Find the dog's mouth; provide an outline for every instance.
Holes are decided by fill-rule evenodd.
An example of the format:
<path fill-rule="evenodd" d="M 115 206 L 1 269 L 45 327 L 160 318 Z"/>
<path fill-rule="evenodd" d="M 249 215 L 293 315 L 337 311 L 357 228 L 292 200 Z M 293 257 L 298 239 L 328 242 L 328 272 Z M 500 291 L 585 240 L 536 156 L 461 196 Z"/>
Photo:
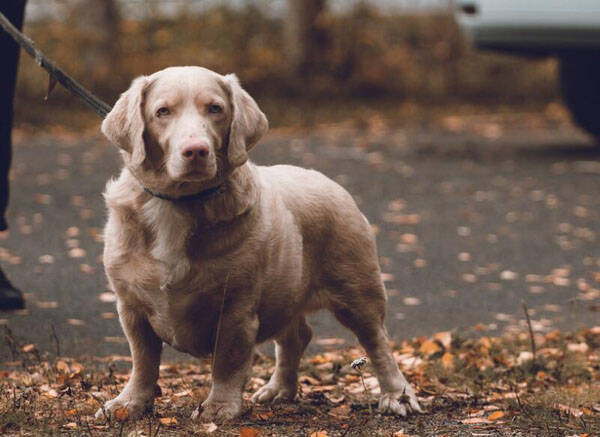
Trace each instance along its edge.
<path fill-rule="evenodd" d="M 202 167 L 196 166 L 192 167 L 183 169 L 179 173 L 175 179 L 179 181 L 186 182 L 196 182 L 203 181 L 208 179 L 212 179 L 216 174 L 216 165 L 210 165 L 200 166 Z"/>

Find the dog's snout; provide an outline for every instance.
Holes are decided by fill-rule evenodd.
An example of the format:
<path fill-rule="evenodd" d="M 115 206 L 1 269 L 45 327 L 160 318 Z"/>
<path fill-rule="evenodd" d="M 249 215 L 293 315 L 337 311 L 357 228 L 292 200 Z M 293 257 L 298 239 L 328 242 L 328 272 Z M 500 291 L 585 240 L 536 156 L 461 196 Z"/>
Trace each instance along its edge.
<path fill-rule="evenodd" d="M 190 160 L 205 158 L 209 155 L 209 146 L 206 142 L 196 141 L 194 142 L 188 143 L 183 146 L 181 151 L 182 155 L 185 159 Z"/>

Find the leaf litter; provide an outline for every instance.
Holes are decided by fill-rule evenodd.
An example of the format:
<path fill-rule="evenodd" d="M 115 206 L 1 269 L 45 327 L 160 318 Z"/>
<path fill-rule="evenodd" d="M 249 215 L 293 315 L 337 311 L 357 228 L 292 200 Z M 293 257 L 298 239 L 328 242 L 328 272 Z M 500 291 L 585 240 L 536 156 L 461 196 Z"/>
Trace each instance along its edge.
<path fill-rule="evenodd" d="M 276 435 L 338 436 L 345 435 L 455 435 L 481 432 L 508 435 L 599 435 L 600 426 L 600 326 L 571 333 L 552 332 L 536 335 L 537 354 L 531 354 L 529 333 L 499 337 L 464 337 L 452 332 L 440 332 L 428 337 L 419 337 L 393 345 L 394 357 L 415 389 L 426 413 L 403 420 L 375 413 L 379 389 L 371 363 L 358 347 L 332 348 L 344 343 L 331 337 L 320 343 L 329 349 L 302 359 L 297 401 L 266 406 L 249 404 L 250 394 L 266 382 L 274 370 L 273 359 L 258 354 L 244 393 L 244 413 L 240 419 L 226 424 L 204 423 L 191 419 L 210 390 L 210 360 L 161 364 L 154 410 L 138 421 L 132 422 L 126 409 L 117 410 L 112 421 L 94 419 L 94 412 L 107 400 L 116 396 L 129 378 L 130 358 L 121 356 L 71 358 L 42 355 L 33 344 L 19 345 L 6 327 L 5 339 L 11 346 L 12 360 L 3 362 L 0 372 L 0 431 L 5 435 L 36 435 L 48 433 L 71 435 L 130 435 L 143 436 L 188 434 L 257 436 Z"/>

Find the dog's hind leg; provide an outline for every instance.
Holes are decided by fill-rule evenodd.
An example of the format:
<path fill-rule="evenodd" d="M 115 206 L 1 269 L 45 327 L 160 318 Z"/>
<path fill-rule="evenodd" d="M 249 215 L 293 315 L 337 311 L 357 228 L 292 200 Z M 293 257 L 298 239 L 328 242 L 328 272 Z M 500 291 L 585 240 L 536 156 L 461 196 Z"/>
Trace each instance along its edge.
<path fill-rule="evenodd" d="M 275 370 L 268 383 L 258 390 L 252 397 L 252 401 L 260 403 L 283 401 L 293 399 L 297 392 L 297 371 L 300 359 L 305 349 L 312 337 L 312 331 L 303 316 L 289 326 L 280 337 L 275 340 L 276 364 Z"/>
<path fill-rule="evenodd" d="M 384 325 L 385 305 L 386 301 L 384 287 L 379 278 L 373 277 L 369 285 L 358 290 L 356 281 L 349 281 L 345 286 L 337 287 L 337 292 L 330 303 L 330 307 L 337 319 L 345 326 L 354 332 L 363 347 L 371 360 L 377 376 L 381 390 L 381 395 L 379 406 L 381 412 L 405 416 L 409 410 L 422 412 L 417 399 L 412 388 L 400 370 L 393 357 Z"/>

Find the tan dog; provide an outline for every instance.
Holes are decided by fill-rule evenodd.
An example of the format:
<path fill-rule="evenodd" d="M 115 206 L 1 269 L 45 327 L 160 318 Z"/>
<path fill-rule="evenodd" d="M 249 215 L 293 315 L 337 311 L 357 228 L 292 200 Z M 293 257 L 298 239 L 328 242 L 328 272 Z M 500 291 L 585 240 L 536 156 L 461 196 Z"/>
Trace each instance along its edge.
<path fill-rule="evenodd" d="M 304 316 L 320 307 L 330 309 L 339 321 L 354 332 L 372 360 L 381 388 L 380 411 L 405 416 L 408 410 L 421 411 L 416 396 L 392 357 L 383 323 L 386 299 L 371 228 L 349 194 L 340 186 L 318 172 L 291 166 L 258 167 L 247 161 L 247 153 L 268 130 L 268 121 L 253 99 L 241 88 L 235 75 L 223 76 L 201 67 L 174 67 L 134 80 L 129 90 L 123 93 L 102 124 L 102 132 L 121 149 L 125 165 L 118 179 L 108 182 L 105 197 L 110 212 L 105 230 L 104 263 L 111 287 L 117 293 L 119 317 L 131 349 L 134 367 L 129 381 L 119 396 L 105 404 L 98 417 L 125 406 L 133 419 L 152 406 L 163 341 L 197 357 L 216 351 L 212 390 L 203 405 L 202 420 L 223 421 L 241 414 L 242 393 L 256 344 L 273 338 L 276 346 L 276 369 L 269 382 L 252 396 L 254 403 L 294 399 L 297 388 L 297 366 L 312 334 Z"/>

